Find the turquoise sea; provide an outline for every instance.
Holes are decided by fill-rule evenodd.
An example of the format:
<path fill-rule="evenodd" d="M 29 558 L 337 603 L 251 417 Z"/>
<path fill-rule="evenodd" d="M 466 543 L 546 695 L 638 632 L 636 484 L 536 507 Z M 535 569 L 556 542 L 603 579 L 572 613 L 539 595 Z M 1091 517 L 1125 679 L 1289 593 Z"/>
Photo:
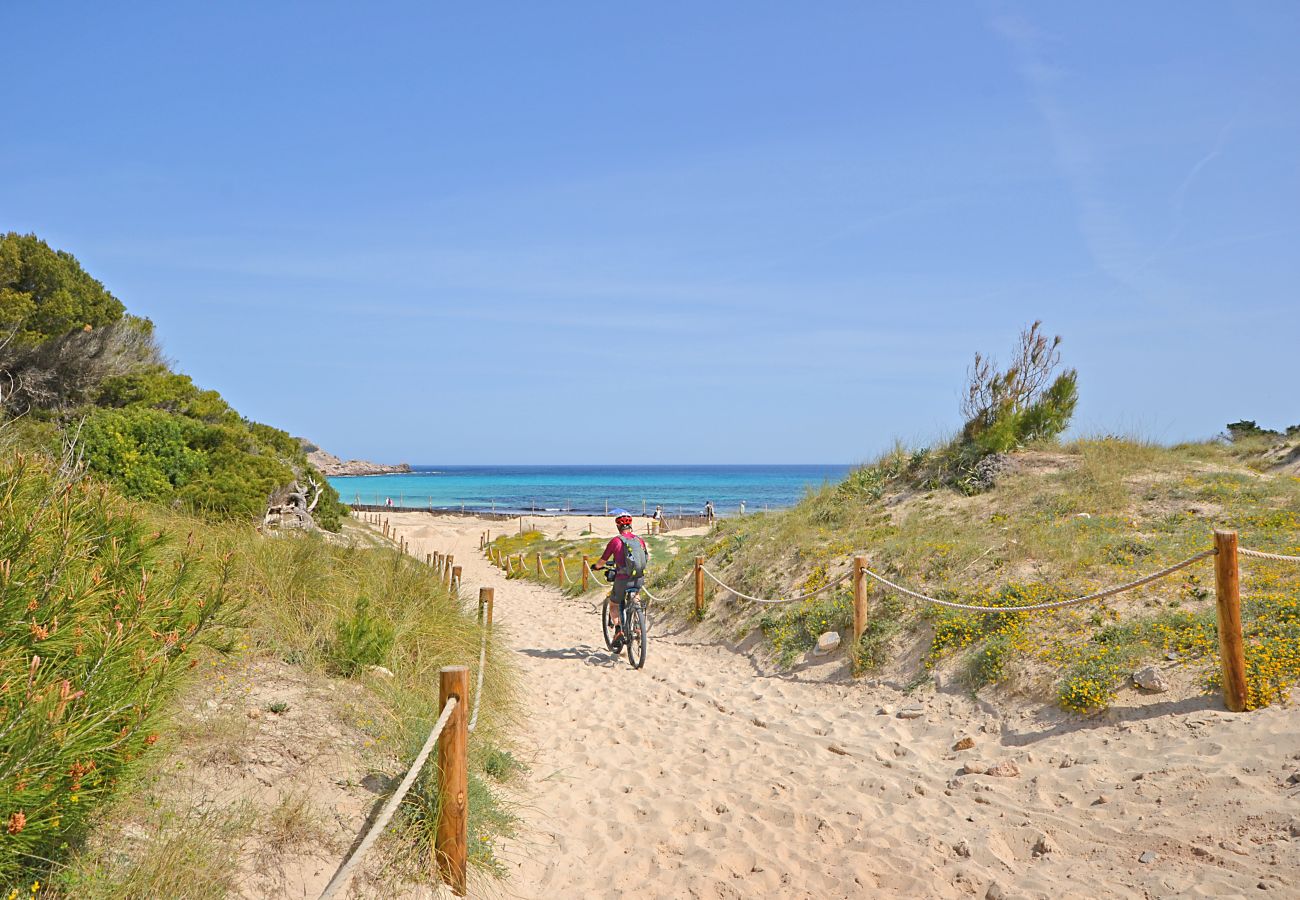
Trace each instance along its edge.
<path fill-rule="evenodd" d="M 382 504 L 390 499 L 395 506 L 501 512 L 602 513 L 608 508 L 622 507 L 636 514 L 652 513 L 658 504 L 672 514 L 698 514 L 711 498 L 718 516 L 736 515 L 743 500 L 748 513 L 790 506 L 802 498 L 807 489 L 839 481 L 851 470 L 850 465 L 819 465 L 505 466 L 416 466 L 410 474 L 329 478 L 345 503 Z"/>

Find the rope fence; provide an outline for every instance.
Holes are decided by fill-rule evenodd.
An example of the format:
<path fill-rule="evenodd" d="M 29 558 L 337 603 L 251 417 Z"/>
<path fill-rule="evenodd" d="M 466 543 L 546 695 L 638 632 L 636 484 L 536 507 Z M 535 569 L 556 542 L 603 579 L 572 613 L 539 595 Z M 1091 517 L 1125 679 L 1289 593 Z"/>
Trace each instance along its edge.
<path fill-rule="evenodd" d="M 716 573 L 706 566 L 704 557 L 696 557 L 694 571 L 695 614 L 698 619 L 704 615 L 705 579 L 738 598 L 765 605 L 799 602 L 818 596 L 852 579 L 853 605 L 853 646 L 857 645 L 866 629 L 867 607 L 865 583 L 870 579 L 891 590 L 925 603 L 959 611 L 993 614 L 1051 611 L 1103 600 L 1163 579 L 1211 557 L 1215 558 L 1217 595 L 1219 607 L 1218 626 L 1225 703 L 1231 711 L 1243 711 L 1246 704 L 1246 678 L 1240 609 L 1239 556 L 1300 564 L 1300 557 L 1238 547 L 1236 532 L 1214 531 L 1215 546 L 1136 579 L 1069 599 L 1025 605 L 994 606 L 962 603 L 931 596 L 904 586 L 867 567 L 865 556 L 854 556 L 850 570 L 814 589 L 796 595 L 770 598 L 748 594 L 728 584 Z M 562 557 L 558 557 L 558 584 L 570 583 Z M 581 585 L 586 591 L 591 570 L 584 556 Z M 651 602 L 664 602 L 643 586 L 642 593 Z M 545 573 L 541 555 L 537 553 L 537 567 L 539 578 Z"/>
<path fill-rule="evenodd" d="M 331 900 L 350 883 L 355 867 L 360 863 L 389 822 L 412 785 L 459 704 L 457 696 L 452 696 L 443 706 L 439 717 L 420 751 L 401 782 L 361 841 L 337 871 L 320 896 L 320 900 Z"/>
<path fill-rule="evenodd" d="M 1239 548 L 1238 552 L 1243 556 L 1278 561 L 1300 563 L 1300 556 L 1295 556 L 1272 553 L 1243 548 Z"/>
<path fill-rule="evenodd" d="M 467 729 L 472 734 L 476 728 L 482 700 L 484 675 L 486 664 L 486 657 L 488 637 L 488 629 L 484 627 L 479 658 L 476 684 L 474 692 L 474 702 Z"/>
<path fill-rule="evenodd" d="M 1215 554 L 1216 550 L 1207 550 L 1144 577 L 1103 590 L 1067 600 L 1020 606 L 989 606 L 962 604 L 928 596 L 901 586 L 869 569 L 863 569 L 865 574 L 889 588 L 922 601 L 952 609 L 981 612 L 1026 612 L 1058 609 L 1106 598 L 1147 584 L 1179 571 Z"/>
<path fill-rule="evenodd" d="M 849 579 L 851 573 L 846 573 L 814 590 L 800 595 L 770 599 L 762 598 L 745 594 L 721 581 L 713 572 L 706 568 L 702 568 L 702 572 L 718 586 L 736 596 L 762 604 L 780 604 L 805 600 L 825 592 Z"/>

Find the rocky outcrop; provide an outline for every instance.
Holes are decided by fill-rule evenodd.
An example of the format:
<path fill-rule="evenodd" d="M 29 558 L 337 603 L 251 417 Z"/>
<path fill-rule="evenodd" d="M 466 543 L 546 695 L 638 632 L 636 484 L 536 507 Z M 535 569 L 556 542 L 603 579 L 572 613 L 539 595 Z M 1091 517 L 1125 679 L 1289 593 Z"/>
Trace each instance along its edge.
<path fill-rule="evenodd" d="M 351 476 L 410 473 L 411 469 L 408 463 L 384 464 L 355 459 L 344 461 L 307 440 L 299 438 L 311 466 L 322 474 L 328 476 Z"/>

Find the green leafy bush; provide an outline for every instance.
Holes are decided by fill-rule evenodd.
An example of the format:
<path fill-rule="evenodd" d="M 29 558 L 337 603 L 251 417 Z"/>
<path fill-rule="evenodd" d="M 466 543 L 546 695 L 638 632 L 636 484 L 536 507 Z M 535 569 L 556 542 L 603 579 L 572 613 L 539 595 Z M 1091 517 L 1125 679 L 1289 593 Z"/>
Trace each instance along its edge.
<path fill-rule="evenodd" d="M 126 314 L 123 304 L 85 271 L 71 254 L 54 250 L 33 234 L 23 235 L 11 232 L 0 237 L 0 327 L 5 333 L 14 332 L 18 345 L 30 345 L 86 327 L 99 328 L 120 320 Z"/>

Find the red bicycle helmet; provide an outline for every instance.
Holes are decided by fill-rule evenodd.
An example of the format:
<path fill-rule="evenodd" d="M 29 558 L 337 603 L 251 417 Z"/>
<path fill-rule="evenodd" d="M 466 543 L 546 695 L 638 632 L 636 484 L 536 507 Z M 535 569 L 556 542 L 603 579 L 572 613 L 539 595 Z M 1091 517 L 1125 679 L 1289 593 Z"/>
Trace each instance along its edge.
<path fill-rule="evenodd" d="M 617 526 L 631 526 L 633 522 L 632 516 L 628 515 L 619 515 L 615 521 Z"/>

